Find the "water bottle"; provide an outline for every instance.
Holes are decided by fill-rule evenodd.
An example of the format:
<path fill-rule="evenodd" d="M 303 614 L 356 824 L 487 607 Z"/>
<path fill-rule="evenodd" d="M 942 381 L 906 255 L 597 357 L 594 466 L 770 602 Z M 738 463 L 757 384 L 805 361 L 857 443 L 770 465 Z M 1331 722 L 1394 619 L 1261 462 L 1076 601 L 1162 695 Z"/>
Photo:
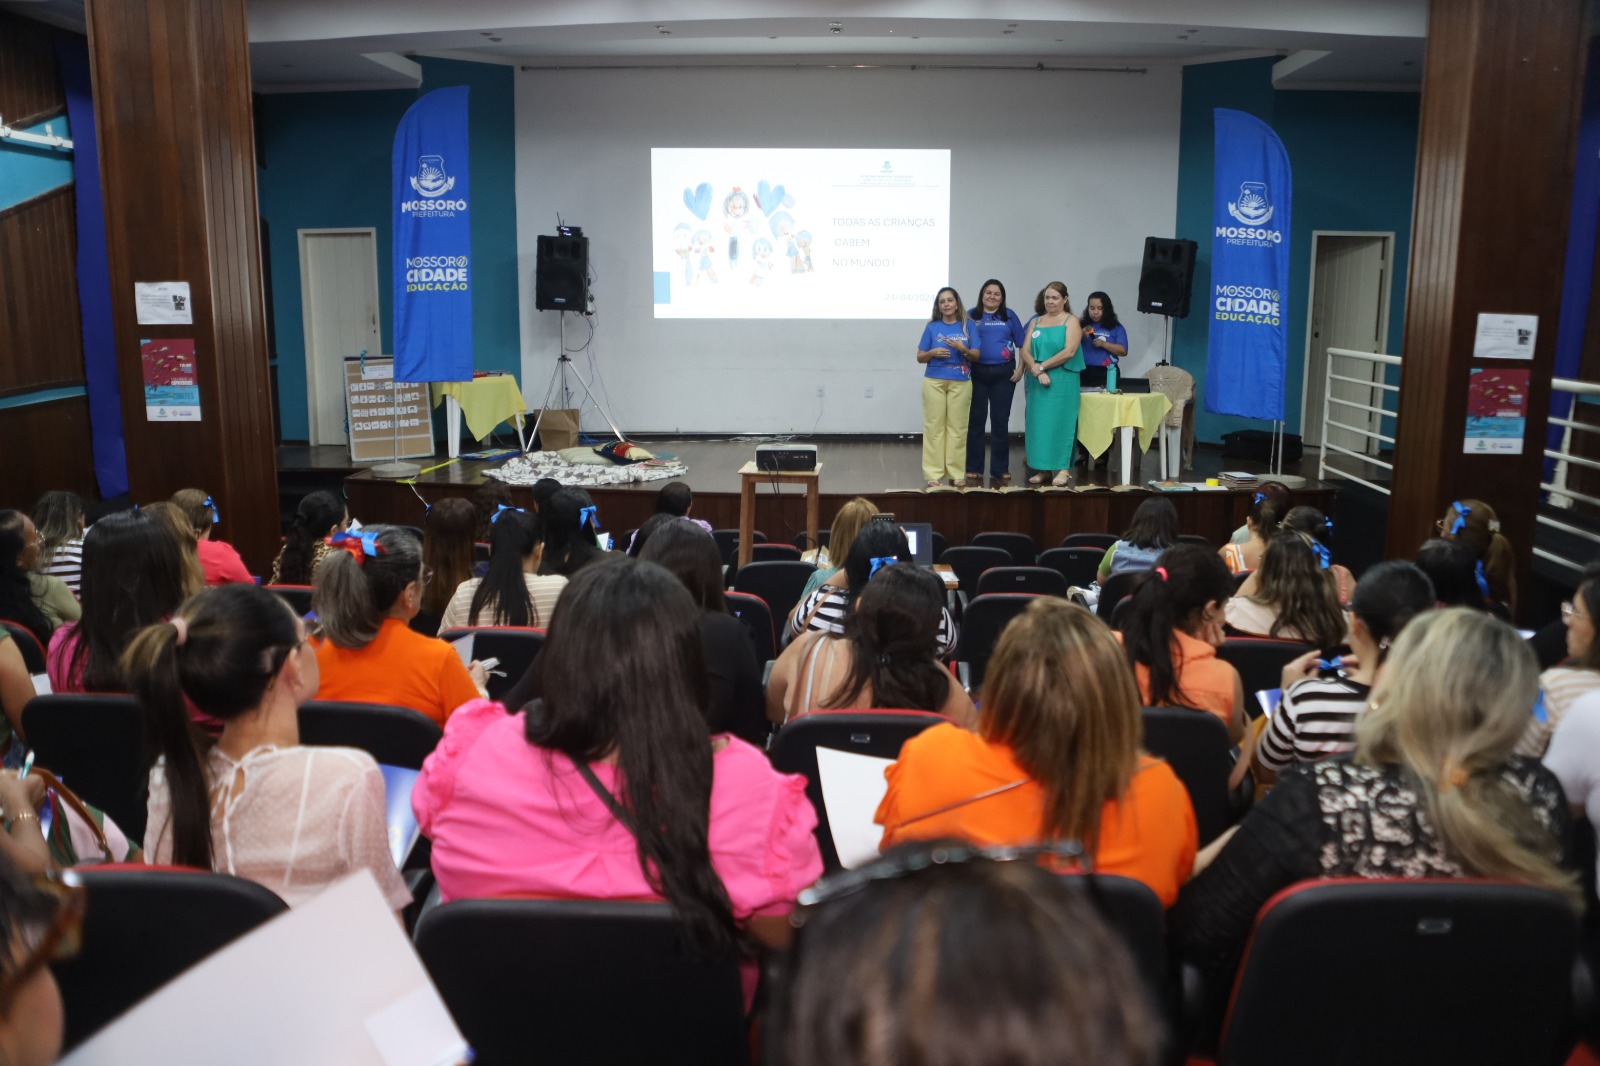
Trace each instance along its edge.
<path fill-rule="evenodd" d="M 1113 361 L 1107 364 L 1106 381 L 1106 392 L 1115 394 L 1118 390 L 1118 367 L 1116 362 Z"/>

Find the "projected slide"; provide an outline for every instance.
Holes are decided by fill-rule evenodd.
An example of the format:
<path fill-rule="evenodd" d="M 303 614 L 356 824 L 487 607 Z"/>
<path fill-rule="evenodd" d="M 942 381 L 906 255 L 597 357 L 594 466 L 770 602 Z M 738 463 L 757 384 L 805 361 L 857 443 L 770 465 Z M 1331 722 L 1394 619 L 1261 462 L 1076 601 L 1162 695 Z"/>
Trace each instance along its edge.
<path fill-rule="evenodd" d="M 652 148 L 652 258 L 655 318 L 928 319 L 934 295 L 948 280 L 949 151 L 944 149 L 766 149 Z"/>

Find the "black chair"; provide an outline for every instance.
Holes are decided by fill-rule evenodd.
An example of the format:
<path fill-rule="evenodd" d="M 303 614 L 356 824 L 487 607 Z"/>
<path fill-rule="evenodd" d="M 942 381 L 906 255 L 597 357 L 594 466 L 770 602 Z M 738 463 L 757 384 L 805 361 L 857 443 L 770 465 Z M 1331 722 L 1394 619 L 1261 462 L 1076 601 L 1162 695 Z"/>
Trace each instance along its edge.
<path fill-rule="evenodd" d="M 1059 547 L 1046 550 L 1038 557 L 1038 565 L 1055 570 L 1063 576 L 1068 586 L 1087 587 L 1097 581 L 1099 565 L 1104 555 L 1104 549 L 1080 546 L 1064 548 Z"/>
<path fill-rule="evenodd" d="M 487 563 L 490 558 L 490 545 L 483 542 L 474 542 L 473 549 L 474 563 Z M 624 544 L 627 544 L 629 538 L 624 538 Z"/>
<path fill-rule="evenodd" d="M 1114 535 L 1107 533 L 1074 533 L 1065 537 L 1061 543 L 1060 547 L 1098 547 L 1102 553 L 1114 544 L 1118 538 Z"/>
<path fill-rule="evenodd" d="M 54 772 L 74 793 L 109 816 L 133 843 L 143 841 L 146 822 L 147 768 L 144 758 L 145 742 L 140 708 L 134 696 L 115 694 L 55 694 L 34 697 L 23 709 L 23 729 L 39 765 Z"/>
<path fill-rule="evenodd" d="M 935 560 L 940 564 L 949 566 L 956 576 L 962 601 L 970 599 L 975 593 L 979 578 L 983 571 L 996 567 L 1013 565 L 1013 560 L 1009 552 L 997 547 L 973 546 L 959 546 L 944 550 Z"/>
<path fill-rule="evenodd" d="M 352 747 L 365 751 L 381 764 L 418 771 L 442 736 L 442 729 L 430 718 L 410 708 L 382 704 L 311 700 L 298 709 L 300 740 L 304 745 Z"/>
<path fill-rule="evenodd" d="M 977 583 L 976 596 L 1006 592 L 1065 597 L 1067 593 L 1067 583 L 1062 575 L 1054 569 L 1037 566 L 1007 566 L 988 569 L 981 574 Z"/>
<path fill-rule="evenodd" d="M 1429 1062 L 1468 1066 L 1508 1063 L 1561 1064 L 1574 1045 L 1576 1013 L 1587 1006 L 1589 975 L 1577 958 L 1578 918 L 1566 901 L 1552 891 L 1531 886 L 1466 880 L 1342 880 L 1301 882 L 1279 894 L 1261 910 L 1239 972 L 1218 1055 L 1219 1066 L 1263 1066 L 1292 1060 L 1299 1066 L 1385 1066 Z"/>
<path fill-rule="evenodd" d="M 1152 1003 L 1169 1005 L 1169 1013 L 1175 1013 L 1177 992 L 1171 973 L 1165 935 L 1165 911 L 1155 891 L 1142 882 L 1124 876 L 1094 873 L 1086 875 L 1068 873 L 1062 875 L 1061 882 L 1091 904 L 1099 915 L 1126 946 L 1138 972 L 1150 993 Z"/>
<path fill-rule="evenodd" d="M 1101 619 L 1110 623 L 1113 618 L 1113 613 L 1120 602 L 1131 594 L 1135 582 L 1145 571 L 1125 571 L 1110 576 L 1100 585 L 1100 595 L 1096 605 L 1096 613 Z"/>
<path fill-rule="evenodd" d="M 1214 547 L 1208 538 L 1200 535 L 1192 534 L 1179 534 L 1177 537 L 1177 543 L 1193 544 L 1214 551 Z"/>
<path fill-rule="evenodd" d="M 277 594 L 287 601 L 296 614 L 303 617 L 312 611 L 313 586 L 307 585 L 296 585 L 271 584 L 263 586 L 266 590 Z"/>
<path fill-rule="evenodd" d="M 752 562 L 771 561 L 800 561 L 802 553 L 800 549 L 792 545 L 771 543 L 757 543 L 752 545 Z"/>
<path fill-rule="evenodd" d="M 1280 688 L 1282 669 L 1287 663 L 1313 649 L 1311 645 L 1290 641 L 1235 637 L 1228 637 L 1217 651 L 1217 658 L 1233 665 L 1240 675 L 1247 698 L 1246 707 L 1254 706 L 1255 701 L 1247 697 L 1256 692 Z"/>
<path fill-rule="evenodd" d="M 1229 791 L 1228 781 L 1234 767 L 1233 748 L 1226 727 L 1219 718 L 1209 712 L 1183 707 L 1144 707 L 1143 712 L 1143 749 L 1167 762 L 1188 791 L 1195 812 L 1200 846 L 1208 844 L 1237 820 L 1238 804 Z"/>
<path fill-rule="evenodd" d="M 955 655 L 963 685 L 972 693 L 982 687 L 987 662 L 1002 632 L 1012 619 L 1025 610 L 1038 597 L 1021 593 L 992 593 L 975 597 L 968 602 L 963 616 Z"/>
<path fill-rule="evenodd" d="M 1234 588 L 1237 593 L 1238 588 L 1239 590 L 1254 571 L 1241 571 L 1233 576 Z"/>
<path fill-rule="evenodd" d="M 480 661 L 493 657 L 499 659 L 499 665 L 487 680 L 486 688 L 491 699 L 498 699 L 522 677 L 542 648 L 546 633 L 542 628 L 524 627 L 481 627 L 457 627 L 439 633 L 440 640 L 453 641 L 469 635 L 474 635 L 473 658 Z"/>
<path fill-rule="evenodd" d="M 739 542 L 739 529 L 715 529 L 711 532 L 725 565 L 735 563 Z M 759 531 L 753 531 L 752 540 L 757 544 L 766 543 L 768 539 L 765 534 Z"/>
<path fill-rule="evenodd" d="M 35 675 L 47 673 L 47 667 L 45 649 L 33 631 L 20 623 L 0 618 L 0 627 L 9 632 L 17 646 L 29 673 Z"/>
<path fill-rule="evenodd" d="M 1026 534 L 1014 532 L 979 532 L 971 541 L 972 547 L 992 547 L 999 548 L 1009 553 L 1014 564 L 1018 566 L 1032 566 L 1036 564 L 1038 554 L 1037 547 L 1032 537 Z"/>
<path fill-rule="evenodd" d="M 800 601 L 805 587 L 817 570 L 811 564 L 795 560 L 753 562 L 739 569 L 734 578 L 734 590 L 758 596 L 765 601 L 775 622 L 786 618 Z"/>
<path fill-rule="evenodd" d="M 932 556 L 937 562 L 949 546 L 946 537 L 938 531 L 932 532 Z"/>
<path fill-rule="evenodd" d="M 451 902 L 423 913 L 414 936 L 419 955 L 481 1066 L 534 1062 L 567 1063 L 690 1062 L 739 1065 L 748 1061 L 739 966 L 735 955 L 707 963 L 690 961 L 682 941 L 682 923 L 665 903 L 573 900 L 482 899 Z"/>
<path fill-rule="evenodd" d="M 729 611 L 743 623 L 750 634 L 759 664 L 777 658 L 777 642 L 773 616 L 766 602 L 757 595 L 728 590 L 725 594 Z"/>
<path fill-rule="evenodd" d="M 828 547 L 831 540 L 831 529 L 820 529 L 817 535 L 817 545 L 809 543 L 808 534 L 804 531 L 797 533 L 792 540 L 792 544 L 803 552 L 819 546 Z"/>
<path fill-rule="evenodd" d="M 257 883 L 223 874 L 166 867 L 115 866 L 102 869 L 87 867 L 78 869 L 87 892 L 81 950 L 75 958 L 53 965 L 65 1008 L 65 1048 L 70 1050 L 150 994 L 197 963 L 287 909 L 283 900 Z"/>
<path fill-rule="evenodd" d="M 781 772 L 803 774 L 807 781 L 807 795 L 816 811 L 818 823 L 815 833 L 826 869 L 830 871 L 839 869 L 840 865 L 823 797 L 816 752 L 818 747 L 896 760 L 905 741 L 931 726 L 948 720 L 944 716 L 929 712 L 910 710 L 837 711 L 818 710 L 794 719 L 784 725 L 774 737 L 769 752 L 773 766 Z"/>

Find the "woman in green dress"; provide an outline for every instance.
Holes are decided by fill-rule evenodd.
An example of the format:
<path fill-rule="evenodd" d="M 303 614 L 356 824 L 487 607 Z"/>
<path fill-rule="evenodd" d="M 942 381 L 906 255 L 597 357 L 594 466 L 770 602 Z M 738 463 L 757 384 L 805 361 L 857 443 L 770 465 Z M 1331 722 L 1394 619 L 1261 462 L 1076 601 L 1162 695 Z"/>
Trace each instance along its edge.
<path fill-rule="evenodd" d="M 1079 350 L 1082 335 L 1079 320 L 1070 313 L 1068 292 L 1063 282 L 1052 281 L 1042 289 L 1035 303 L 1036 316 L 1024 330 L 1026 337 L 1016 374 L 1019 379 L 1026 374 L 1025 447 L 1027 465 L 1037 471 L 1027 479 L 1030 485 L 1044 485 L 1048 479 L 1055 487 L 1067 487 L 1077 432 L 1080 390 L 1080 373 L 1086 364 Z"/>

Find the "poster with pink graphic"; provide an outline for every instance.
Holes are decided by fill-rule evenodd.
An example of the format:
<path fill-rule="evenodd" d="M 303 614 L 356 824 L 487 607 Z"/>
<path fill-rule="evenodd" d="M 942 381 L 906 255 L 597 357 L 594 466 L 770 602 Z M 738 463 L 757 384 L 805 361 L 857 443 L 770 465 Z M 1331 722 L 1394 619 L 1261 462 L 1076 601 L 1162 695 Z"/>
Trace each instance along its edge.
<path fill-rule="evenodd" d="M 1470 376 L 1464 450 L 1468 454 L 1522 454 L 1526 427 L 1526 411 L 1531 371 L 1527 369 L 1473 369 Z"/>
<path fill-rule="evenodd" d="M 153 422 L 198 422 L 202 420 L 198 383 L 194 340 L 185 338 L 141 339 L 141 361 L 147 420 Z"/>

